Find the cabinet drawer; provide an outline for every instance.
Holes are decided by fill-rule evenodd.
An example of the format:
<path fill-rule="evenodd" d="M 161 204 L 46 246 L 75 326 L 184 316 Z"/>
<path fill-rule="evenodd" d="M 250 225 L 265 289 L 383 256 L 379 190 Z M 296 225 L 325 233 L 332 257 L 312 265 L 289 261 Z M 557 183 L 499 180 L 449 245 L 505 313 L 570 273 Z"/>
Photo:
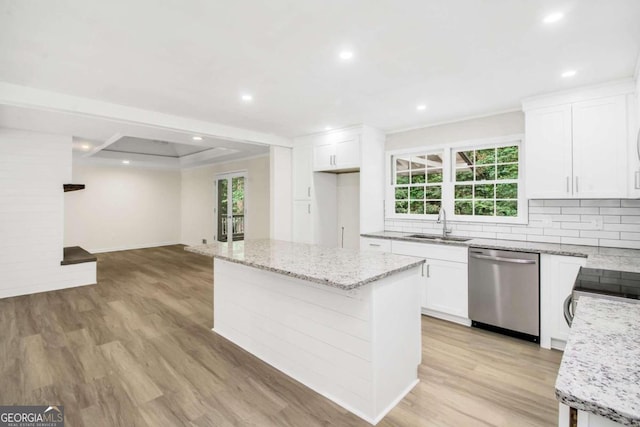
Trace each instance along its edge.
<path fill-rule="evenodd" d="M 392 252 L 396 254 L 415 256 L 424 258 L 463 263 L 468 263 L 468 248 L 465 246 L 455 246 L 447 244 L 441 244 L 419 243 L 400 241 L 393 241 L 392 246 Z"/>
<path fill-rule="evenodd" d="M 360 250 L 365 251 L 392 252 L 392 247 L 391 240 L 370 238 L 361 237 L 360 244 Z"/>

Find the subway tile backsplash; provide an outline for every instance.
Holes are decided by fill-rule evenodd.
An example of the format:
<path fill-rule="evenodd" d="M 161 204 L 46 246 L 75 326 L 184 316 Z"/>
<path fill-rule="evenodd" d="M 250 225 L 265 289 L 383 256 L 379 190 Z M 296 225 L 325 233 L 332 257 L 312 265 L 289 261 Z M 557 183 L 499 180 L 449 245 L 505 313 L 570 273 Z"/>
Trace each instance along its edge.
<path fill-rule="evenodd" d="M 631 248 L 640 249 L 640 200 L 529 200 L 529 223 L 525 225 L 516 225 L 489 223 L 449 222 L 453 236 L 460 236 L 482 238 L 490 238 L 596 246 Z M 434 234 L 441 231 L 442 226 L 434 221 L 420 220 L 386 219 L 385 230 L 391 231 Z"/>

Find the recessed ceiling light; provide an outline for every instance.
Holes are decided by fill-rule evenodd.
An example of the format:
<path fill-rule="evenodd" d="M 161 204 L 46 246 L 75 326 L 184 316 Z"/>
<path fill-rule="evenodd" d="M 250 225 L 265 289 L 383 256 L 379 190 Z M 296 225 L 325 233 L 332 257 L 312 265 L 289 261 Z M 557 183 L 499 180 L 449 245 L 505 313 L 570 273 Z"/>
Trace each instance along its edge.
<path fill-rule="evenodd" d="M 560 75 L 564 78 L 568 78 L 572 77 L 576 75 L 576 71 L 574 70 L 568 70 L 564 72 Z"/>
<path fill-rule="evenodd" d="M 128 160 L 123 160 L 122 163 L 126 165 L 131 163 L 130 162 L 129 160 Z"/>
<path fill-rule="evenodd" d="M 348 60 L 352 58 L 354 54 L 353 53 L 353 52 L 348 50 L 344 50 L 339 53 L 339 57 L 343 60 Z"/>
<path fill-rule="evenodd" d="M 243 94 L 241 97 L 242 100 L 246 102 L 249 102 L 253 100 L 253 99 L 252 95 L 248 94 Z"/>
<path fill-rule="evenodd" d="M 543 22 L 548 24 L 550 23 L 554 23 L 559 21 L 564 18 L 564 14 L 560 12 L 556 12 L 548 15 L 543 19 Z"/>
<path fill-rule="evenodd" d="M 204 139 L 200 136 L 194 136 L 193 135 L 192 140 L 197 141 L 201 141 Z"/>
<path fill-rule="evenodd" d="M 88 150 L 90 149 L 90 145 L 86 144 L 84 144 L 80 147 L 84 150 Z"/>
<path fill-rule="evenodd" d="M 415 108 L 419 111 L 423 111 L 426 110 L 426 105 L 424 104 L 420 104 Z"/>

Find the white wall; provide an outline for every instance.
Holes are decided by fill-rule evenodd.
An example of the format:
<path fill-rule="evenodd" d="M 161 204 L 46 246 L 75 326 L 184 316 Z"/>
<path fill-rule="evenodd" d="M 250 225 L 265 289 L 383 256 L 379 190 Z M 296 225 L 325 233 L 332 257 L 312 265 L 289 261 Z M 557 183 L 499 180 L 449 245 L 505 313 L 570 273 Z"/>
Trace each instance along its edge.
<path fill-rule="evenodd" d="M 391 150 L 449 143 L 468 140 L 489 138 L 524 133 L 524 113 L 520 111 L 507 113 L 428 127 L 386 135 L 385 150 Z"/>
<path fill-rule="evenodd" d="M 292 182 L 293 170 L 292 162 L 293 160 L 293 153 L 291 148 L 272 146 L 270 148 L 270 238 L 278 240 L 291 241 L 293 236 L 293 208 L 292 204 L 293 188 Z"/>
<path fill-rule="evenodd" d="M 367 126 L 362 126 L 361 150 L 360 187 L 360 233 L 379 231 L 383 225 L 385 213 L 384 214 L 385 184 L 385 147 L 386 137 L 383 132 L 374 128 Z"/>
<path fill-rule="evenodd" d="M 640 249 L 640 200 L 580 200 L 529 200 L 529 223 L 525 225 L 516 225 L 500 223 L 478 223 L 457 221 L 449 223 L 454 235 L 471 237 L 598 246 L 633 248 Z M 417 147 L 427 145 L 496 137 L 513 134 L 524 133 L 524 116 L 520 111 L 409 131 L 387 136 L 387 150 Z M 414 220 L 386 218 L 384 230 L 419 233 L 436 234 L 441 232 L 443 226 L 432 220 Z"/>
<path fill-rule="evenodd" d="M 204 237 L 211 243 L 216 233 L 216 226 L 214 212 L 215 201 L 214 184 L 217 174 L 244 170 L 248 171 L 247 188 L 247 206 L 245 238 L 269 238 L 270 232 L 270 211 L 269 207 L 270 181 L 270 162 L 269 155 L 255 158 L 191 169 L 182 171 L 181 216 L 181 242 L 188 245 L 199 244 Z"/>
<path fill-rule="evenodd" d="M 0 298 L 95 283 L 96 262 L 64 266 L 59 265 L 63 256 L 64 196 L 62 185 L 71 181 L 72 137 L 51 135 L 0 128 Z"/>
<path fill-rule="evenodd" d="M 86 184 L 86 190 L 65 193 L 65 246 L 80 246 L 91 252 L 101 252 L 175 244 L 180 242 L 181 175 L 179 171 L 158 170 L 138 168 L 129 165 L 115 166 L 89 165 L 74 162 L 73 169 L 73 183 Z"/>
<path fill-rule="evenodd" d="M 346 173 L 337 175 L 337 241 L 339 247 L 355 249 L 359 249 L 360 243 L 360 172 Z M 342 229 L 344 226 L 344 245 L 342 245 Z"/>

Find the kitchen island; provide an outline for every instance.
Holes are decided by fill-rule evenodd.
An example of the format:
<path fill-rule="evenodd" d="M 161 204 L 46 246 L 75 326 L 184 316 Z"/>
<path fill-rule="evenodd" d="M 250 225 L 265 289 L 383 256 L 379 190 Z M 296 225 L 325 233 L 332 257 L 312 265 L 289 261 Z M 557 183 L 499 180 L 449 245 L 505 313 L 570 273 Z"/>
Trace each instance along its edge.
<path fill-rule="evenodd" d="M 214 320 L 213 331 L 374 425 L 417 384 L 417 369 L 421 360 L 420 281 L 423 259 L 386 253 L 368 252 L 272 240 L 246 240 L 248 241 L 187 247 L 186 250 L 214 258 Z"/>

